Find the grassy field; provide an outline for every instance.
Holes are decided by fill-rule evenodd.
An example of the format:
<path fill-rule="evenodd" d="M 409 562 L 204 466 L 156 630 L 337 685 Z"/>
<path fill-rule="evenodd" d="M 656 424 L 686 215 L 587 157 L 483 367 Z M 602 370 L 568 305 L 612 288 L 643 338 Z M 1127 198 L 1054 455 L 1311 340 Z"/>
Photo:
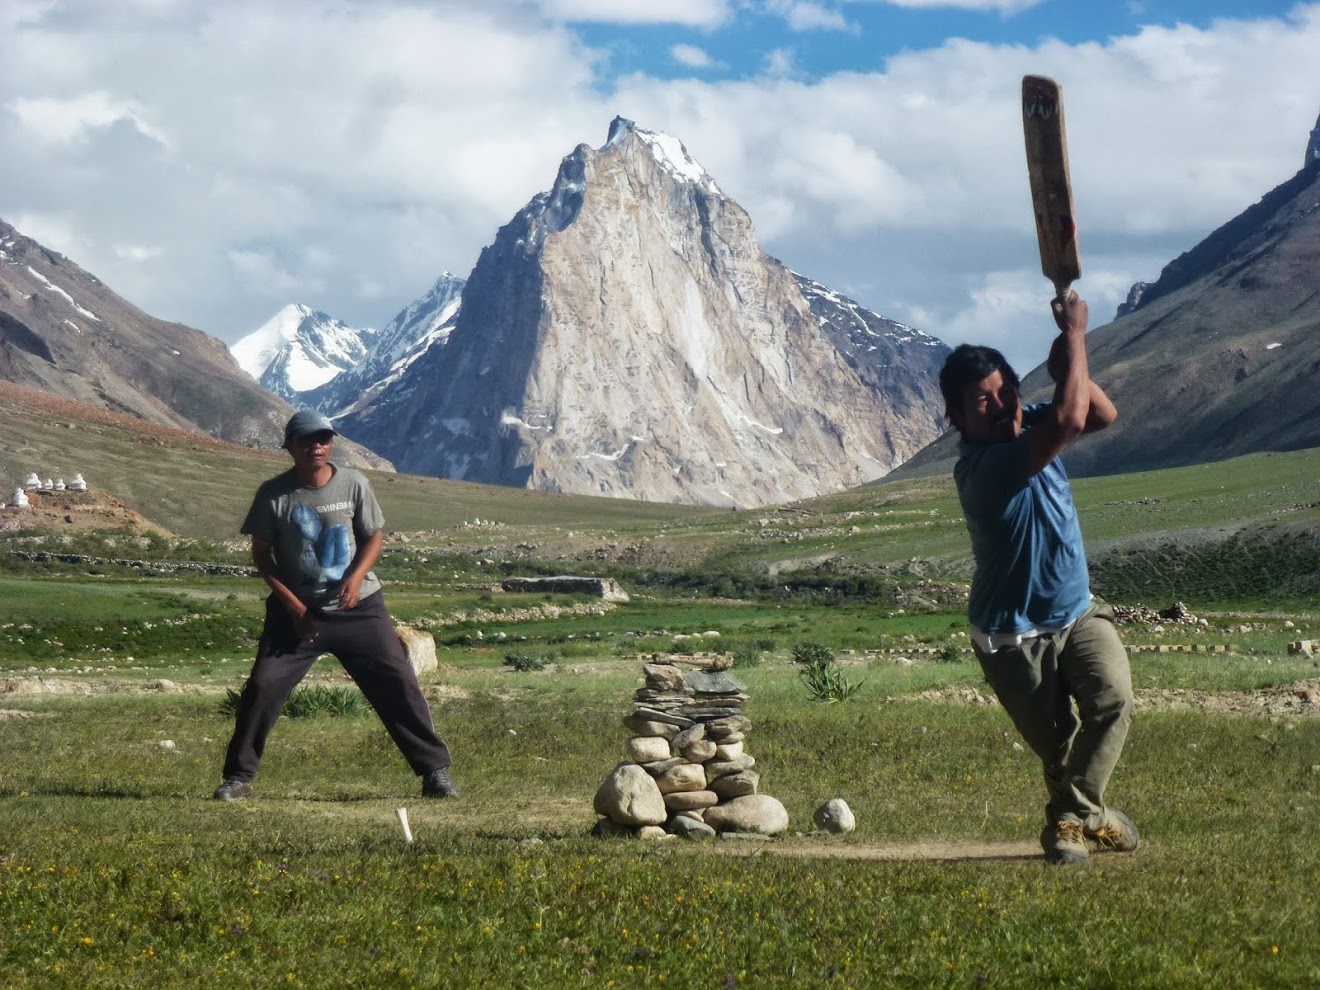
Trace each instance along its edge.
<path fill-rule="evenodd" d="M 12 528 L 0 531 L 0 967 L 0 987 L 950 987 L 1317 987 L 1320 968 L 1314 936 L 1320 856 L 1320 665 L 1288 644 L 1320 637 L 1320 484 L 1316 450 L 1248 458 L 1205 467 L 1076 483 L 1095 587 L 1118 605 L 1187 603 L 1200 622 L 1127 624 L 1139 712 L 1109 797 L 1142 827 L 1142 848 L 1065 870 L 1040 859 L 1040 769 L 989 696 L 967 647 L 962 607 L 970 560 L 960 513 L 947 477 L 873 486 L 797 505 L 731 512 L 542 494 L 376 474 L 390 530 L 380 570 L 395 617 L 435 636 L 441 668 L 423 681 L 464 793 L 455 801 L 428 803 L 374 716 L 281 719 L 249 803 L 211 802 L 232 720 L 225 703 L 250 666 L 264 595 L 234 534 L 253 486 L 284 463 L 266 454 L 104 424 L 0 417 L 0 471 L 25 473 L 57 449 L 96 486 L 175 534 Z M 595 787 L 624 754 L 623 725 L 645 655 L 712 650 L 732 653 L 751 696 L 749 746 L 767 792 L 789 809 L 790 833 L 773 841 L 646 842 L 589 838 Z M 620 579 L 632 600 L 612 607 L 582 597 L 502 594 L 504 575 L 596 572 Z M 824 650 L 855 693 L 834 705 L 812 701 L 793 655 Z M 847 837 L 814 834 L 811 813 L 833 796 L 849 801 L 859 826 Z M 315 686 L 344 686 L 342 670 L 326 658 L 309 679 Z M 394 811 L 406 806 L 417 841 L 405 844 Z"/>
<path fill-rule="evenodd" d="M 281 723 L 261 778 L 258 800 L 237 808 L 206 801 L 228 726 L 209 697 L 156 696 L 50 700 L 0 724 L 7 760 L 0 780 L 8 819 L 0 870 L 6 929 L 0 945 L 0 976 L 6 986 L 193 986 L 274 984 L 294 986 L 942 986 L 1309 987 L 1320 977 L 1313 927 L 1316 910 L 1317 720 L 1272 723 L 1187 712 L 1143 714 L 1110 795 L 1140 821 L 1146 840 L 1136 854 L 1103 858 L 1078 871 L 1048 868 L 1035 853 L 1039 770 L 1003 736 L 1006 720 L 994 709 L 885 698 L 902 688 L 876 672 L 858 701 L 823 707 L 798 698 L 791 672 L 771 669 L 752 679 L 756 728 L 749 744 L 763 770 L 763 787 L 788 807 L 796 834 L 750 850 L 727 843 L 652 846 L 587 838 L 591 793 L 622 750 L 618 717 L 632 677 L 552 674 L 525 688 L 514 674 L 446 677 L 464 695 L 435 705 L 465 792 L 455 803 L 427 804 L 373 719 Z M 849 800 L 860 826 L 846 839 L 806 835 L 813 807 L 837 795 Z M 407 805 L 417 843 L 403 843 L 393 810 Z"/>
<path fill-rule="evenodd" d="M 1320 678 L 1314 659 L 1286 652 L 1288 640 L 1319 635 L 1316 615 L 1208 615 L 1205 626 L 1126 628 L 1128 643 L 1233 648 L 1223 655 L 1134 652 L 1142 708 L 1110 796 L 1141 824 L 1143 848 L 1074 870 L 1047 867 L 1039 857 L 1040 771 L 985 694 L 955 613 L 649 595 L 594 615 L 588 599 L 519 597 L 416 581 L 394 597 L 400 617 L 434 628 L 442 669 L 423 681 L 464 791 L 455 802 L 427 803 L 374 717 L 284 719 L 277 728 L 252 803 L 231 807 L 209 801 L 231 723 L 222 702 L 247 669 L 260 603 L 249 582 L 227 577 L 24 577 L 4 578 L 7 618 L 0 632 L 0 795 L 8 822 L 0 841 L 0 987 L 400 986 L 1311 987 L 1320 977 L 1312 929 L 1320 864 L 1320 717 L 1291 701 L 1287 686 Z M 674 635 L 713 631 L 721 649 L 755 652 L 760 663 L 736 671 L 752 694 L 749 744 L 764 786 L 789 809 L 791 834 L 764 845 L 590 839 L 594 788 L 624 752 L 621 720 L 639 678 L 639 654 L 685 648 Z M 803 642 L 829 649 L 859 693 L 837 705 L 809 701 L 791 653 Z M 831 796 L 847 799 L 860 824 L 848 837 L 813 835 L 811 812 Z M 506 661 L 514 651 L 548 657 L 546 669 L 519 674 Z M 404 844 L 394 812 L 407 806 L 417 842 Z M 313 682 L 343 684 L 337 664 L 323 660 Z M 1225 714 L 1235 698 L 1249 714 Z"/>

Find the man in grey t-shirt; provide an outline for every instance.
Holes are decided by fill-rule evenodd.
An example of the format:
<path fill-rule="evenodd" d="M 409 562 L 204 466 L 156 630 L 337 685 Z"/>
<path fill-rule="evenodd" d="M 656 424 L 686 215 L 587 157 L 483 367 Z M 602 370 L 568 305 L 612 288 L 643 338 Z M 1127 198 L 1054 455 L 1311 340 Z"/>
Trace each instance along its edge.
<path fill-rule="evenodd" d="M 229 801 L 247 798 L 269 733 L 289 695 L 322 653 L 336 656 L 367 698 L 412 769 L 423 778 L 423 796 L 448 797 L 458 794 L 449 772 L 451 760 L 445 743 L 436 735 L 429 710 L 384 603 L 380 583 L 372 571 L 383 546 L 383 515 L 366 478 L 355 469 L 338 467 L 330 461 L 335 433 L 329 421 L 312 410 L 300 410 L 286 424 L 285 447 L 295 462 L 292 469 L 260 485 L 240 532 L 251 536 L 253 563 L 271 590 L 255 665 L 240 697 L 234 734 L 227 751 L 221 786 L 214 793 L 215 799 Z"/>

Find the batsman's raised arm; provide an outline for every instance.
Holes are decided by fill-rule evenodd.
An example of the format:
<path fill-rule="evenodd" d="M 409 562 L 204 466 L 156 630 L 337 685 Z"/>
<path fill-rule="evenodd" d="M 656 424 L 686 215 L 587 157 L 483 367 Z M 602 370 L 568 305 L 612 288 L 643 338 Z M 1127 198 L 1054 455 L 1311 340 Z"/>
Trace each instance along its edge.
<path fill-rule="evenodd" d="M 1080 435 L 1105 428 L 1117 418 L 1117 410 L 1102 389 L 1090 379 L 1085 337 L 1089 312 L 1086 302 L 1073 292 L 1066 298 L 1051 301 L 1051 310 L 1061 333 L 1053 342 L 1047 362 L 1047 371 L 1056 386 L 1049 414 L 1032 434 L 1029 471 L 1034 474 L 1060 454 L 1065 447 Z"/>
<path fill-rule="evenodd" d="M 1118 411 L 1101 387 L 1089 378 L 1089 358 L 1087 362 L 1088 386 L 1088 405 L 1083 433 L 1090 433 L 1104 429 L 1117 419 Z M 1047 365 L 1047 372 L 1057 385 L 1066 373 L 1067 348 L 1069 344 L 1066 334 L 1067 322 L 1069 314 L 1057 299 L 1052 302 L 1052 311 L 1061 332 L 1052 345 Z M 1073 294 L 1068 305 L 1078 304 L 1082 311 L 1082 330 L 1084 334 L 1089 311 L 1084 301 Z"/>

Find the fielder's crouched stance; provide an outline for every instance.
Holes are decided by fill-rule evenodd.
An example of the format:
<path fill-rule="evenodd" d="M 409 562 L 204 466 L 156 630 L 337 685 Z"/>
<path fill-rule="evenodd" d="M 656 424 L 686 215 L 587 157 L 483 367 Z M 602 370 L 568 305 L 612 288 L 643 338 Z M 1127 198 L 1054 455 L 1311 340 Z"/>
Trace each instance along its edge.
<path fill-rule="evenodd" d="M 1055 300 L 1051 306 L 1061 333 L 1052 346 L 1047 367 L 1056 386 L 1052 402 L 1022 407 L 1018 377 L 997 350 L 962 344 L 947 359 L 939 379 L 948 417 L 962 434 L 955 477 L 976 563 L 969 601 L 970 636 L 987 680 L 1024 739 L 1042 760 L 1048 796 L 1042 842 L 1047 859 L 1059 863 L 1086 861 L 1091 851 L 1136 849 L 1139 833 L 1127 817 L 1104 803 L 1104 791 L 1126 740 L 1134 702 L 1128 658 L 1115 629 L 1112 608 L 1091 596 L 1081 535 L 1068 478 L 1057 457 L 1078 435 L 1102 429 L 1117 419 L 1117 411 L 1103 391 L 1090 380 L 1085 345 L 1088 306 L 1072 292 L 1066 301 Z"/>
<path fill-rule="evenodd" d="M 422 794 L 429 797 L 450 797 L 458 794 L 449 772 L 451 757 L 445 744 L 435 733 L 430 712 L 383 600 L 380 582 L 371 570 L 379 558 L 383 539 L 383 515 L 366 478 L 356 470 L 338 467 L 330 461 L 335 431 L 321 414 L 302 409 L 286 425 L 284 445 L 294 460 L 294 468 L 262 484 L 240 531 L 251 537 L 253 563 L 271 590 L 255 664 L 240 696 L 234 733 L 227 750 L 222 783 L 212 796 L 225 802 L 247 798 L 269 734 L 289 695 L 323 653 L 336 656 L 367 698 L 412 769 L 423 778 Z"/>

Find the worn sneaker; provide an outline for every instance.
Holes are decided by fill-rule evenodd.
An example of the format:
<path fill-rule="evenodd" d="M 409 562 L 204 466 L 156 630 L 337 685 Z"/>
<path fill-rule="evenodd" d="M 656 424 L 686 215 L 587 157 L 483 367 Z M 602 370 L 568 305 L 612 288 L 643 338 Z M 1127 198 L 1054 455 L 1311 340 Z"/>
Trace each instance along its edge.
<path fill-rule="evenodd" d="M 422 796 L 432 798 L 446 798 L 458 796 L 459 789 L 450 776 L 449 767 L 435 769 L 424 777 L 422 787 Z"/>
<path fill-rule="evenodd" d="M 1106 810 L 1106 818 L 1103 824 L 1095 829 L 1084 829 L 1084 836 L 1092 842 L 1097 852 L 1113 851 L 1118 852 L 1130 852 L 1138 847 L 1140 840 L 1138 832 L 1130 818 L 1120 811 L 1111 808 Z"/>
<path fill-rule="evenodd" d="M 1082 825 L 1078 822 L 1067 820 L 1061 820 L 1056 823 L 1045 827 L 1040 837 L 1047 861 L 1058 864 L 1067 864 L 1084 862 L 1089 859 L 1089 852 Z"/>
<path fill-rule="evenodd" d="M 231 802 L 251 798 L 253 790 L 250 782 L 233 779 L 227 779 L 213 793 L 213 799 L 222 801 Z"/>

